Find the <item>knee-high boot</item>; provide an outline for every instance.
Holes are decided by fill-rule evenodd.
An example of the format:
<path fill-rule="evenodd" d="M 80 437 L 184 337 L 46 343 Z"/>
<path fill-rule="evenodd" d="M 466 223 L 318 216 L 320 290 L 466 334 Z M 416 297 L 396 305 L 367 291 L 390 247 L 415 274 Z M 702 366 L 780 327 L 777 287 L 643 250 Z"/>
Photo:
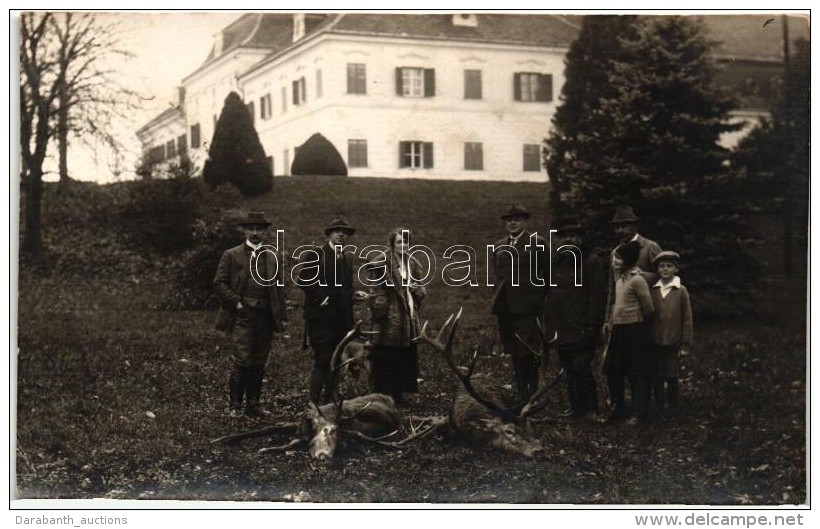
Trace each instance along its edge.
<path fill-rule="evenodd" d="M 261 417 L 271 414 L 261 407 L 260 401 L 264 371 L 262 368 L 251 368 L 247 370 L 247 379 L 246 390 L 247 398 L 245 414 L 250 417 Z"/>
<path fill-rule="evenodd" d="M 233 416 L 238 416 L 241 412 L 246 386 L 245 387 L 246 378 L 244 372 L 235 368 L 230 372 L 229 379 L 229 413 Z"/>

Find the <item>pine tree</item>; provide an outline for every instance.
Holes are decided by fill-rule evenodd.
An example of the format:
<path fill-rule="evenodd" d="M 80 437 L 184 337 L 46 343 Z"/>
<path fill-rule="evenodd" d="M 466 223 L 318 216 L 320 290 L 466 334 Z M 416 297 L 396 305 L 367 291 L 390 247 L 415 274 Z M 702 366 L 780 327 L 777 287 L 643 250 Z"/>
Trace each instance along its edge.
<path fill-rule="evenodd" d="M 713 44 L 705 38 L 701 23 L 686 16 L 639 17 L 614 28 L 618 36 L 599 31 L 594 17 L 587 17 L 584 27 L 590 40 L 605 40 L 596 47 L 584 44 L 577 57 L 568 57 L 567 72 L 578 66 L 569 63 L 574 59 L 585 58 L 580 67 L 596 69 L 583 75 L 590 84 L 585 103 L 555 122 L 556 130 L 546 142 L 549 177 L 559 182 L 552 194 L 554 211 L 570 210 L 581 215 L 587 223 L 589 243 L 603 252 L 613 245 L 609 221 L 617 204 L 631 204 L 642 221 L 641 231 L 660 243 L 663 248 L 678 251 L 682 256 L 688 283 L 697 289 L 724 294 L 745 288 L 757 270 L 744 249 L 744 243 L 755 234 L 738 220 L 746 204 L 732 195 L 733 177 L 727 169 L 729 152 L 718 144 L 720 134 L 736 128 L 728 124 L 728 113 L 734 106 L 734 100 L 713 83 L 716 68 L 709 55 Z M 565 103 L 574 96 L 564 88 Z M 604 58 L 591 58 L 588 54 L 604 53 Z"/>
<path fill-rule="evenodd" d="M 271 191 L 273 184 L 273 178 L 264 149 L 254 128 L 251 117 L 238 94 L 232 91 L 226 98 L 222 111 L 218 119 L 209 151 L 209 158 L 205 163 L 203 171 L 203 179 L 212 189 L 222 184 L 230 182 L 236 186 L 244 195 L 253 196 Z"/>
<path fill-rule="evenodd" d="M 552 122 L 552 132 L 545 147 L 545 159 L 551 184 L 550 193 L 551 208 L 554 218 L 571 212 L 585 216 L 583 212 L 575 211 L 578 177 L 597 173 L 602 170 L 597 156 L 608 139 L 588 132 L 601 129 L 601 101 L 616 94 L 609 80 L 612 62 L 618 60 L 621 53 L 621 38 L 631 32 L 637 20 L 636 16 L 585 16 L 577 39 L 572 43 L 565 59 L 565 80 L 561 96 L 562 104 L 558 107 Z"/>

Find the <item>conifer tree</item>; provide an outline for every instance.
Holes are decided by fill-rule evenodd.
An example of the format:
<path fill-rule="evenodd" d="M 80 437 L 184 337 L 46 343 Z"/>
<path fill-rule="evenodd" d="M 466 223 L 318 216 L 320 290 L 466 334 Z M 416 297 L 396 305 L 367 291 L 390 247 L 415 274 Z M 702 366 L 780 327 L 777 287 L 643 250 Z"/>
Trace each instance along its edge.
<path fill-rule="evenodd" d="M 714 44 L 705 38 L 703 25 L 692 17 L 664 16 L 645 16 L 610 26 L 617 35 L 598 30 L 595 17 L 586 17 L 582 34 L 599 45 L 574 46 L 579 54 L 568 57 L 567 72 L 579 66 L 571 61 L 587 60 L 579 67 L 593 70 L 584 72 L 587 91 L 564 87 L 564 106 L 579 92 L 586 99 L 571 112 L 556 114 L 555 130 L 546 143 L 546 159 L 551 180 L 559 181 L 551 196 L 554 211 L 570 210 L 584 217 L 592 246 L 606 252 L 614 243 L 609 221 L 617 204 L 631 204 L 643 221 L 641 231 L 660 243 L 663 248 L 677 251 L 682 255 L 689 283 L 697 289 L 725 293 L 746 288 L 757 268 L 744 250 L 744 243 L 754 235 L 738 216 L 747 205 L 732 194 L 734 179 L 728 168 L 728 151 L 717 143 L 721 134 L 736 128 L 728 123 L 728 113 L 734 106 L 734 99 L 714 83 L 716 68 L 709 55 Z"/>
<path fill-rule="evenodd" d="M 252 119 L 237 92 L 231 92 L 226 98 L 222 111 L 218 119 L 209 151 L 209 157 L 203 168 L 203 179 L 212 188 L 229 182 L 235 185 L 244 195 L 253 196 L 271 191 L 273 184 L 273 178 L 264 149 L 254 128 Z"/>

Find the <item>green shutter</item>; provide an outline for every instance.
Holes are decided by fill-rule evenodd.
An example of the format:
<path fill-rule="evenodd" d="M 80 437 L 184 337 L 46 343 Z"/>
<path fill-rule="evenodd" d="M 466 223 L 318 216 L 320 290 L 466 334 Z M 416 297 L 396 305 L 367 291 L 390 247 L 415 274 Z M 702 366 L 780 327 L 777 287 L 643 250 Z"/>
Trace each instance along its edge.
<path fill-rule="evenodd" d="M 521 81 L 519 73 L 514 73 L 514 101 L 521 101 Z"/>
<path fill-rule="evenodd" d="M 406 142 L 399 142 L 399 147 L 398 151 L 399 159 L 398 167 L 401 168 L 407 167 L 407 164 L 405 163 L 404 150 L 404 143 Z"/>
<path fill-rule="evenodd" d="M 424 69 L 424 97 L 431 97 L 435 96 L 435 69 Z"/>
<path fill-rule="evenodd" d="M 399 97 L 403 95 L 402 74 L 402 68 L 397 67 L 395 71 L 396 85 L 396 93 Z"/>
<path fill-rule="evenodd" d="M 539 86 L 538 101 L 548 102 L 552 101 L 553 97 L 552 74 L 540 74 L 539 77 Z"/>
<path fill-rule="evenodd" d="M 433 168 L 434 165 L 433 160 L 433 142 L 423 142 L 423 168 Z"/>

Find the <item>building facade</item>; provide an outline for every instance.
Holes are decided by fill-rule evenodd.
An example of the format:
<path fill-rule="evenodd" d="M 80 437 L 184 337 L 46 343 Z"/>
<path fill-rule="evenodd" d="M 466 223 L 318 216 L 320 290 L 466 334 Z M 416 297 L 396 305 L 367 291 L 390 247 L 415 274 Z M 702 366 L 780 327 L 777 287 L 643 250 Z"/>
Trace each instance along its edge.
<path fill-rule="evenodd" d="M 288 175 L 299 146 L 315 133 L 321 133 L 341 153 L 351 176 L 522 181 L 544 181 L 548 177 L 541 165 L 540 146 L 548 132 L 562 86 L 565 53 L 580 29 L 580 18 L 554 15 L 458 14 L 265 14 L 244 14 L 219 34 L 205 63 L 182 80 L 180 106 L 157 117 L 138 131 L 146 159 L 156 160 L 161 148 L 166 161 L 186 153 L 200 168 L 226 95 L 235 90 L 245 102 L 275 175 Z M 743 108 L 733 117 L 751 125 L 766 112 L 764 108 Z M 722 45 L 723 61 L 730 66 L 736 63 L 748 68 L 731 45 Z M 759 52 L 754 62 L 777 66 L 776 53 L 764 57 Z"/>

